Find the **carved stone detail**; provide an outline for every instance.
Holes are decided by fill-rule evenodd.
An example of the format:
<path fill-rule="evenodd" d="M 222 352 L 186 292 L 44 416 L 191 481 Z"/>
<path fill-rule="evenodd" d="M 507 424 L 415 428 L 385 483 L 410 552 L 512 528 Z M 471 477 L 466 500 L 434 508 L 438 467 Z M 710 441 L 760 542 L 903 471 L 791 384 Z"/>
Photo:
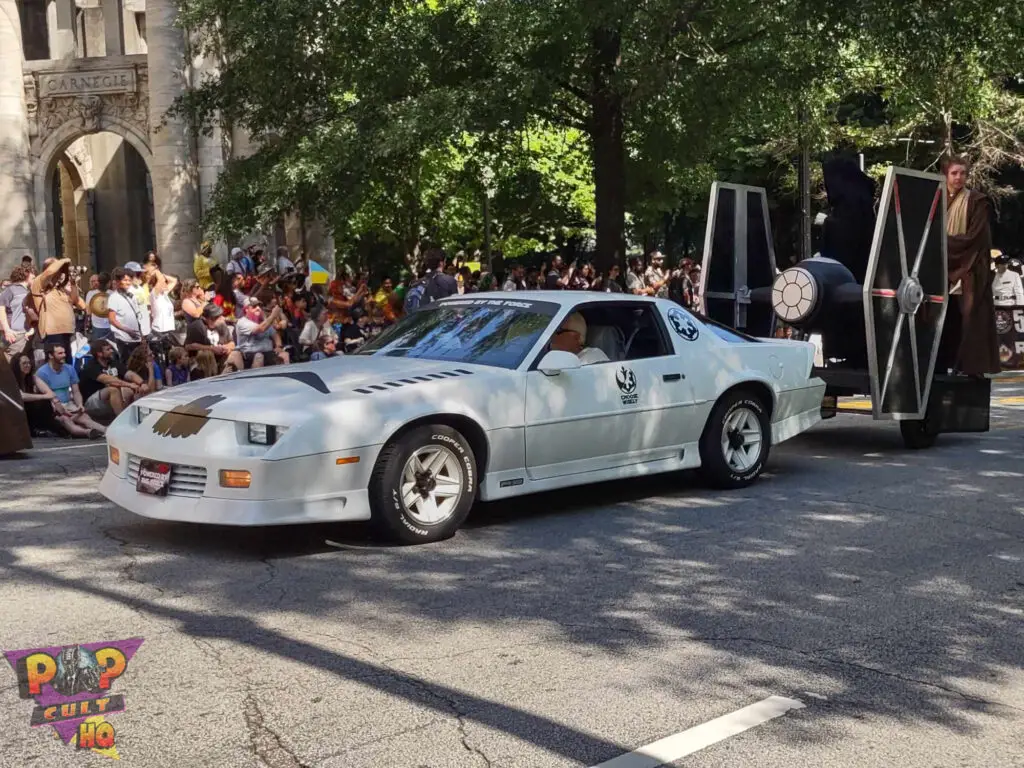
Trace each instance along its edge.
<path fill-rule="evenodd" d="M 113 118 L 132 126 L 148 141 L 150 130 L 148 70 L 146 66 L 136 65 L 136 91 L 107 94 L 62 95 L 49 97 L 40 94 L 36 74 L 24 75 L 24 85 L 31 150 L 34 155 L 39 156 L 44 142 L 54 131 L 70 122 L 84 134 L 100 132 L 103 118 Z"/>

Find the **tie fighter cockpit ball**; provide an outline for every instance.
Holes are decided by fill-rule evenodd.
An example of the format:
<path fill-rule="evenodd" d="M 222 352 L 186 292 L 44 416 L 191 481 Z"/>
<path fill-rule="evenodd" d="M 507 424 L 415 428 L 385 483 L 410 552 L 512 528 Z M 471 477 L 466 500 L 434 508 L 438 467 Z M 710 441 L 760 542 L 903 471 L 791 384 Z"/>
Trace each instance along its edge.
<path fill-rule="evenodd" d="M 943 176 L 899 168 L 888 169 L 876 215 L 874 205 L 874 183 L 852 162 L 835 160 L 824 165 L 830 213 L 817 219 L 820 254 L 780 273 L 776 268 L 765 189 L 717 182 L 712 188 L 701 290 L 707 316 L 755 336 L 772 336 L 780 322 L 798 331 L 803 337 L 820 336 L 822 365 L 813 372 L 828 384 L 822 414 L 827 419 L 840 412 L 869 413 L 877 420 L 899 421 L 905 445 L 912 448 L 930 447 L 940 433 L 988 431 L 991 380 L 954 374 L 943 332 L 949 301 L 946 241 L 946 190 Z M 837 398 L 870 395 L 871 411 L 844 408 Z"/>

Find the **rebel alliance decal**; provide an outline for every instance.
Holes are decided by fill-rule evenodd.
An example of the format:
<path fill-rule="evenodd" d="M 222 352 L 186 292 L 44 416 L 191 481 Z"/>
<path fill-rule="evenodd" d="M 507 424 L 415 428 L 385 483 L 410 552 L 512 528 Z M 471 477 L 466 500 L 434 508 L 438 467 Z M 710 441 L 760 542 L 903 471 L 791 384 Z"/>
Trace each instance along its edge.
<path fill-rule="evenodd" d="M 637 384 L 634 372 L 625 366 L 622 366 L 616 373 L 616 383 L 621 392 L 621 400 L 624 405 L 635 405 L 638 401 Z"/>
<path fill-rule="evenodd" d="M 213 406 L 226 399 L 223 395 L 209 395 L 197 399 L 187 404 L 178 406 L 161 416 L 154 425 L 153 432 L 164 437 L 190 437 L 196 435 L 206 425 Z"/>
<path fill-rule="evenodd" d="M 697 327 L 689 317 L 681 309 L 670 309 L 668 312 L 669 321 L 674 331 L 682 338 L 687 341 L 695 341 L 699 336 L 699 331 Z"/>

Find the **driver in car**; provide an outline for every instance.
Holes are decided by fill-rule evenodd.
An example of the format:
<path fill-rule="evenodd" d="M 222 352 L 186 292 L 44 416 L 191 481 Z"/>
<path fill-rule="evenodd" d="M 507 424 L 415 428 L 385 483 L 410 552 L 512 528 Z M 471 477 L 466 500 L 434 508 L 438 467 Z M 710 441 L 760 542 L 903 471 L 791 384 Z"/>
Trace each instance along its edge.
<path fill-rule="evenodd" d="M 602 349 L 594 347 L 586 347 L 587 327 L 586 321 L 581 314 L 577 312 L 568 316 L 554 336 L 551 343 L 551 350 L 570 352 L 577 355 L 583 366 L 610 361 L 608 357 Z"/>

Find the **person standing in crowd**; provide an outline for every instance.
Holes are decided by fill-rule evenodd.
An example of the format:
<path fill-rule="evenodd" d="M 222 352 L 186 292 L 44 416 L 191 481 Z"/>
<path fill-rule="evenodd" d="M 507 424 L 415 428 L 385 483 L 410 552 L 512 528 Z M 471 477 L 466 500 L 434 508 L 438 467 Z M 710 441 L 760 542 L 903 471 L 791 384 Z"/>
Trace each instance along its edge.
<path fill-rule="evenodd" d="M 230 257 L 223 270 L 227 275 L 232 276 L 237 275 L 244 276 L 248 273 L 246 268 L 244 251 L 240 247 L 236 247 L 231 250 Z"/>
<path fill-rule="evenodd" d="M 242 278 L 241 273 L 222 272 L 217 281 L 215 294 L 212 302 L 221 308 L 225 321 L 231 323 L 237 319 L 235 289 L 241 282 Z"/>
<path fill-rule="evenodd" d="M 566 270 L 564 265 L 564 261 L 560 255 L 555 255 L 552 261 L 552 265 L 545 278 L 544 288 L 548 290 L 562 290 L 568 287 L 576 271 L 576 266 L 575 262 Z"/>
<path fill-rule="evenodd" d="M 626 275 L 626 292 L 635 295 L 646 295 L 646 288 L 643 277 L 641 260 L 637 257 L 631 257 L 628 262 L 628 269 Z"/>
<path fill-rule="evenodd" d="M 79 302 L 78 287 L 70 277 L 70 259 L 47 259 L 44 263 L 44 271 L 32 280 L 29 287 L 31 295 L 32 307 L 38 318 L 37 324 L 40 344 L 59 344 L 64 348 L 66 360 L 72 358 L 72 348 L 71 344 L 76 328 L 74 308 Z"/>
<path fill-rule="evenodd" d="M 110 288 L 111 276 L 105 272 L 94 275 L 96 288 L 89 291 L 85 301 L 91 327 L 90 341 L 112 337 L 111 327 L 108 317 L 108 300 Z"/>
<path fill-rule="evenodd" d="M 125 266 L 125 270 L 131 277 L 131 285 L 127 293 L 135 303 L 141 336 L 146 339 L 152 331 L 151 318 L 150 293 L 148 284 L 143 279 L 144 270 L 138 262 L 128 262 Z"/>
<path fill-rule="evenodd" d="M 595 290 L 610 293 L 622 293 L 623 289 L 620 280 L 621 271 L 619 265 L 613 264 L 609 270 L 607 276 L 598 278 L 595 282 Z"/>
<path fill-rule="evenodd" d="M 125 269 L 117 268 L 111 273 L 112 289 L 107 298 L 108 318 L 113 338 L 118 346 L 121 359 L 125 361 L 142 339 L 142 334 L 138 306 L 131 296 L 132 277 Z"/>
<path fill-rule="evenodd" d="M 995 258 L 996 273 L 993 279 L 993 296 L 995 306 L 1001 307 L 1024 306 L 1024 285 L 1020 274 L 1008 269 L 1010 257 L 998 252 Z"/>
<path fill-rule="evenodd" d="M 182 299 L 181 304 L 181 308 L 187 323 L 192 320 L 201 318 L 203 309 L 207 302 L 206 297 L 206 292 L 201 284 L 195 280 L 185 280 L 182 285 L 181 293 Z"/>
<path fill-rule="evenodd" d="M 438 300 L 459 294 L 459 287 L 455 278 L 450 275 L 446 274 L 446 265 L 444 255 L 438 252 L 433 252 L 426 260 L 427 274 L 425 278 L 424 292 L 419 306 L 424 306 Z"/>
<path fill-rule="evenodd" d="M 14 267 L 10 276 L 10 284 L 0 292 L 0 331 L 3 337 L 4 350 L 7 360 L 11 360 L 25 350 L 30 339 L 25 308 L 25 301 L 29 291 L 29 272 L 24 266 Z"/>
<path fill-rule="evenodd" d="M 507 276 L 502 288 L 503 291 L 508 292 L 526 290 L 524 279 L 524 268 L 521 263 L 515 262 L 509 265 Z"/>
<path fill-rule="evenodd" d="M 947 252 L 949 263 L 948 275 L 951 286 L 950 310 L 958 310 L 959 318 L 945 324 L 959 337 L 950 336 L 946 358 L 953 361 L 952 367 L 964 374 L 976 376 L 1000 372 L 1001 368 L 996 331 L 992 284 L 993 275 L 989 262 L 992 249 L 990 223 L 991 203 L 985 195 L 966 187 L 970 164 L 964 157 L 945 158 L 942 164 L 947 186 Z"/>
<path fill-rule="evenodd" d="M 279 275 L 284 275 L 288 273 L 296 271 L 295 263 L 290 259 L 290 249 L 286 246 L 279 246 L 277 250 L 276 269 Z"/>
<path fill-rule="evenodd" d="M 46 363 L 36 371 L 35 379 L 38 390 L 42 393 L 50 396 L 58 423 L 71 435 L 97 439 L 105 434 L 105 428 L 91 419 L 85 410 L 82 396 L 79 387 L 79 378 L 73 367 L 65 363 L 67 359 L 63 345 L 53 342 L 45 344 Z"/>
<path fill-rule="evenodd" d="M 207 240 L 201 244 L 200 251 L 194 256 L 193 269 L 196 281 L 205 291 L 210 289 L 213 285 L 213 280 L 211 274 L 211 269 L 218 263 L 212 257 L 212 246 Z"/>
<path fill-rule="evenodd" d="M 669 278 L 664 268 L 665 256 L 658 250 L 651 252 L 649 260 L 650 264 L 644 273 L 644 281 L 647 291 L 647 295 L 663 298 L 667 297 L 668 293 L 668 284 Z"/>

